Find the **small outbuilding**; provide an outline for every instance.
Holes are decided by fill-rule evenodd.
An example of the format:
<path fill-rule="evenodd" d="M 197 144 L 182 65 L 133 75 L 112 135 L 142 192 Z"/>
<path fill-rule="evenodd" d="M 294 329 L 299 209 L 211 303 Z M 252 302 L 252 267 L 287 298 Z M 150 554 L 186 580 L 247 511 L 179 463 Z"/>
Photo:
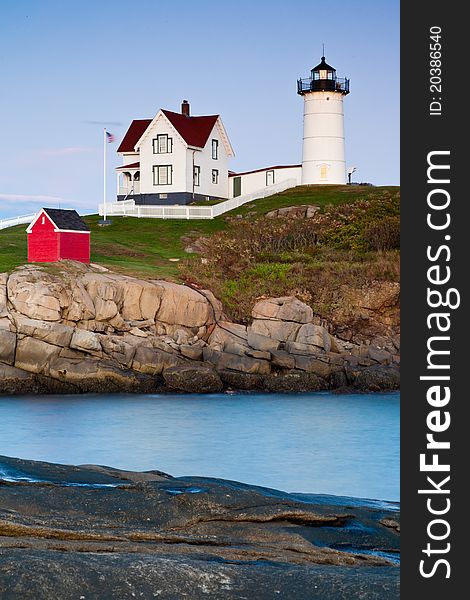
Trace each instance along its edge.
<path fill-rule="evenodd" d="M 86 263 L 90 263 L 90 231 L 88 227 L 75 210 L 70 210 L 42 208 L 27 229 L 28 239 L 28 262 L 55 262 L 62 259 L 74 260 Z"/>

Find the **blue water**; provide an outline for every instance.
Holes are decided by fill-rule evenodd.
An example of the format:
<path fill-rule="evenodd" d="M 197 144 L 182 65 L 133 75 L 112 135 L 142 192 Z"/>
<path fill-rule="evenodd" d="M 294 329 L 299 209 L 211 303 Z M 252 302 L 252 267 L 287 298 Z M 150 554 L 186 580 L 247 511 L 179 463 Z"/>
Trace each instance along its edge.
<path fill-rule="evenodd" d="M 326 393 L 292 395 L 274 394 L 154 395 L 112 395 L 0 397 L 0 454 L 17 457 L 70 464 L 94 463 L 135 470 L 157 469 L 176 476 L 193 475 L 230 479 L 291 492 L 330 494 L 397 501 L 399 497 L 399 394 L 337 395 Z"/>

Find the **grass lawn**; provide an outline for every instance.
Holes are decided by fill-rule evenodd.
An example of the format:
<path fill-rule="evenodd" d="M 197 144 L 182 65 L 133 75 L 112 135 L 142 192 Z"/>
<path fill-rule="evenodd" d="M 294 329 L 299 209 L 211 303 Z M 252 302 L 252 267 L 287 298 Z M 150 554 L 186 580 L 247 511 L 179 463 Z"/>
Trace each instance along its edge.
<path fill-rule="evenodd" d="M 178 278 L 178 262 L 169 259 L 180 259 L 188 256 L 184 249 L 190 239 L 213 233 L 237 225 L 231 225 L 224 217 L 239 214 L 256 213 L 261 215 L 272 209 L 299 204 L 315 204 L 321 206 L 349 202 L 388 190 L 393 191 L 399 188 L 353 186 L 305 186 L 294 188 L 267 198 L 254 201 L 220 217 L 212 220 L 179 220 L 139 219 L 131 217 L 112 217 L 112 225 L 103 228 L 98 226 L 99 216 L 94 215 L 83 218 L 91 228 L 91 243 L 92 261 L 108 267 L 115 271 L 150 278 Z M 0 230 L 0 272 L 8 271 L 26 262 L 27 224 Z"/>

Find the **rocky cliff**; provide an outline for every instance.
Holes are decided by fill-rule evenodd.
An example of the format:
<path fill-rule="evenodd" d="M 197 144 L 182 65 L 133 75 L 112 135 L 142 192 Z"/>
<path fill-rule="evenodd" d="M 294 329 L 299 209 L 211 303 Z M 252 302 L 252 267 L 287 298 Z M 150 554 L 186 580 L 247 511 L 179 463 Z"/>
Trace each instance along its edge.
<path fill-rule="evenodd" d="M 157 280 L 146 281 L 113 273 L 98 266 L 65 263 L 56 267 L 24 265 L 10 274 L 0 274 L 0 393 L 151 391 L 217 392 L 227 388 L 278 391 L 300 391 L 330 389 L 386 390 L 398 388 L 399 337 L 374 336 L 362 343 L 355 343 L 330 335 L 327 324 L 315 318 L 311 308 L 294 297 L 260 299 L 253 308 L 251 325 L 247 326 L 227 321 L 221 304 L 209 291 Z M 387 290 L 371 291 L 368 301 L 371 305 L 387 295 Z"/>

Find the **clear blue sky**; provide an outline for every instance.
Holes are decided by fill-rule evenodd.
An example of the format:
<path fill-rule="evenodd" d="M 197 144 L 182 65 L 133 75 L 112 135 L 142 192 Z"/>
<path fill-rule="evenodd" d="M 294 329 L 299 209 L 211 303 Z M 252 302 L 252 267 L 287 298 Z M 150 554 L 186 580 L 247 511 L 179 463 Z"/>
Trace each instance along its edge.
<path fill-rule="evenodd" d="M 327 61 L 337 69 L 339 76 L 351 77 L 351 94 L 345 98 L 345 116 L 347 164 L 357 166 L 356 180 L 382 184 L 399 184 L 399 0 L 351 0 L 323 1 L 309 0 L 207 1 L 113 0 L 91 1 L 20 0 L 0 3 L 0 217 L 29 213 L 41 206 L 73 207 L 82 212 L 94 211 L 102 197 L 102 128 L 106 125 L 119 142 L 132 118 L 152 118 L 161 107 L 178 111 L 183 98 L 190 100 L 192 114 L 221 114 L 236 154 L 230 166 L 235 170 L 247 170 L 269 165 L 301 162 L 303 99 L 296 94 L 296 78 L 308 76 L 309 70 L 319 62 L 324 41 Z M 116 144 L 108 144 L 108 200 L 115 199 Z"/>

